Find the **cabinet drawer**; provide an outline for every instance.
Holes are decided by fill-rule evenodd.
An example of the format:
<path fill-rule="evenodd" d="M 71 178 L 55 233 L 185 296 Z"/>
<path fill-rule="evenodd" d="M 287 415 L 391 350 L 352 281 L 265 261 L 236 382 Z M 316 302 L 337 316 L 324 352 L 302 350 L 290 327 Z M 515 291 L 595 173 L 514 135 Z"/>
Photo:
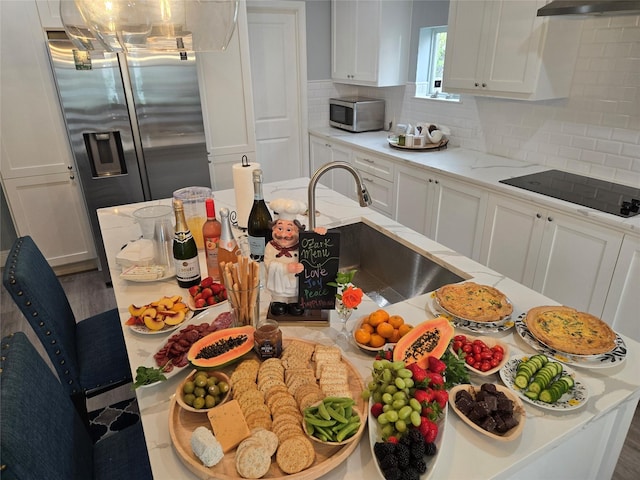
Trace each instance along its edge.
<path fill-rule="evenodd" d="M 390 181 L 382 179 L 362 171 L 359 171 L 371 197 L 372 203 L 370 207 L 391 218 L 393 218 L 394 208 L 394 183 Z"/>
<path fill-rule="evenodd" d="M 392 181 L 394 180 L 394 163 L 390 161 L 377 156 L 354 150 L 353 159 L 354 166 L 361 171 L 385 180 Z"/>

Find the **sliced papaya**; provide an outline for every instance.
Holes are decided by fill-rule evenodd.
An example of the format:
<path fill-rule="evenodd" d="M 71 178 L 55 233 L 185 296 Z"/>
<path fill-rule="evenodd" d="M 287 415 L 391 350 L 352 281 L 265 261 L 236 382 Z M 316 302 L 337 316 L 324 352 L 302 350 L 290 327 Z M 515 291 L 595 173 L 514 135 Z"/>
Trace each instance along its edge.
<path fill-rule="evenodd" d="M 393 352 L 393 361 L 403 361 L 407 364 L 416 363 L 425 369 L 428 368 L 428 360 L 429 356 L 440 358 L 446 350 L 454 334 L 454 329 L 447 318 L 440 316 L 434 319 L 428 320 L 416 326 L 400 339 L 395 346 Z"/>
<path fill-rule="evenodd" d="M 251 326 L 244 326 L 225 329 L 213 332 L 194 343 L 191 347 L 188 353 L 188 360 L 195 368 L 208 369 L 217 368 L 236 361 L 253 349 L 254 343 L 254 335 L 255 329 Z"/>

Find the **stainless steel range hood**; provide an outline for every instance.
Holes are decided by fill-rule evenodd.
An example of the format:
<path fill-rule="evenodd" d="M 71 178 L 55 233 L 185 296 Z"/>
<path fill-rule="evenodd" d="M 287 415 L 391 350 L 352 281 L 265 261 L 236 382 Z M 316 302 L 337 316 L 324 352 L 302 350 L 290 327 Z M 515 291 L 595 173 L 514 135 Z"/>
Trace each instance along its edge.
<path fill-rule="evenodd" d="M 601 15 L 605 16 L 636 14 L 640 14 L 640 1 L 634 0 L 554 0 L 549 3 L 537 11 L 537 16 L 577 15 Z"/>

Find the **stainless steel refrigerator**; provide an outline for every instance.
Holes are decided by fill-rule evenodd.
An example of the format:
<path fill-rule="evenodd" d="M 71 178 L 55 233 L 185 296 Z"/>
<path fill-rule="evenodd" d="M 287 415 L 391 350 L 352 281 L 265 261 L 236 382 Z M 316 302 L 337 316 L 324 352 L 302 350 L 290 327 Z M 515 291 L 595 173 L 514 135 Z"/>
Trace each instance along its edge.
<path fill-rule="evenodd" d="M 106 281 L 110 281 L 96 210 L 100 208 L 169 197 L 174 190 L 187 186 L 210 186 L 207 152 L 194 52 L 152 52 L 144 50 L 116 53 L 99 50 L 79 51 L 63 31 L 47 31 L 51 63 L 69 138 L 89 215 L 97 253 Z"/>

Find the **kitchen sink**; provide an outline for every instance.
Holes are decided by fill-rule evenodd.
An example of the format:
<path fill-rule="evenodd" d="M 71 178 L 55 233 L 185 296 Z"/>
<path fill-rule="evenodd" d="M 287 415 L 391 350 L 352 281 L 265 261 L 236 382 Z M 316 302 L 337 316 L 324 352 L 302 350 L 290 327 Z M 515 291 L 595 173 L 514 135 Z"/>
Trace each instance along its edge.
<path fill-rule="evenodd" d="M 397 303 L 434 290 L 446 284 L 460 282 L 463 278 L 420 253 L 363 222 L 356 223 L 333 228 L 328 231 L 340 231 L 340 270 L 357 270 L 353 283 L 364 291 L 364 293 L 381 307 Z"/>

